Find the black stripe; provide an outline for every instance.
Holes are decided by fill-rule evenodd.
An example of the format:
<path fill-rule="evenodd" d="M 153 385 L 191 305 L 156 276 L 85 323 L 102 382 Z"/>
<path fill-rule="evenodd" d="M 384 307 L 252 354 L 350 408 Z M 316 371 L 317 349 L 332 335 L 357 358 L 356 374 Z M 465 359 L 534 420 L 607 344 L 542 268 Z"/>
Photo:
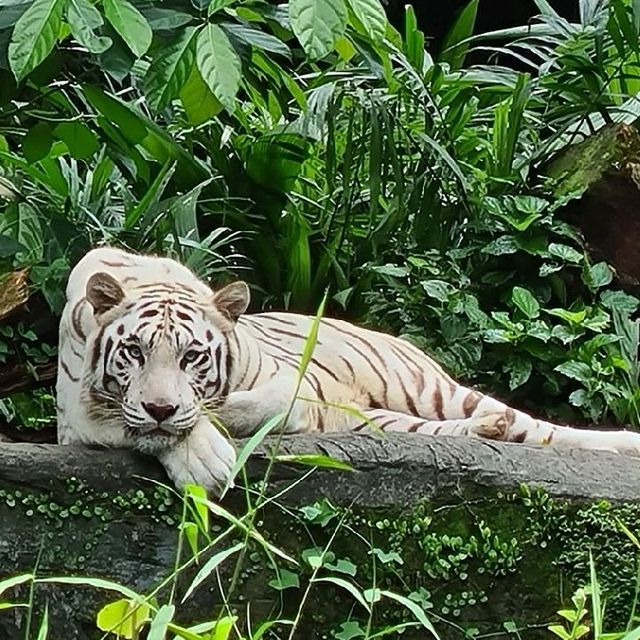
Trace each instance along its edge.
<path fill-rule="evenodd" d="M 102 344 L 102 340 L 106 327 L 102 326 L 97 333 L 96 338 L 94 342 L 91 360 L 91 370 L 94 371 L 97 369 L 97 364 L 100 359 L 100 355 Z"/>
<path fill-rule="evenodd" d="M 74 382 L 79 382 L 80 378 L 73 375 L 70 370 L 67 364 L 60 357 L 60 364 L 63 370 L 68 377 Z"/>
<path fill-rule="evenodd" d="M 281 318 L 271 314 L 257 314 L 257 317 L 261 320 L 263 319 L 268 321 L 272 321 L 291 326 L 298 326 L 298 322 Z"/>
<path fill-rule="evenodd" d="M 353 338 L 366 345 L 375 355 L 383 366 L 386 367 L 386 363 L 376 348 L 366 339 L 356 333 L 347 330 L 340 326 L 336 326 L 335 323 L 330 320 L 324 320 L 325 323 L 330 326 L 340 333 L 348 335 Z"/>
<path fill-rule="evenodd" d="M 215 350 L 214 357 L 216 370 L 218 374 L 219 377 L 221 373 L 220 368 L 222 353 L 222 345 L 220 344 L 219 343 Z"/>
<path fill-rule="evenodd" d="M 437 417 L 441 420 L 445 420 L 445 416 L 443 410 L 443 396 L 441 391 L 439 379 L 436 377 L 435 384 L 435 389 L 433 394 L 432 399 Z"/>
<path fill-rule="evenodd" d="M 208 361 L 210 354 L 207 352 L 202 352 L 200 355 L 192 364 L 193 367 L 196 368 L 200 366 L 204 363 Z"/>
<path fill-rule="evenodd" d="M 261 341 L 261 345 L 265 344 L 273 347 L 280 352 L 287 354 L 295 358 L 301 358 L 301 354 L 299 352 L 295 352 L 287 349 L 280 344 L 282 343 L 273 342 L 269 339 L 263 338 Z"/>
<path fill-rule="evenodd" d="M 333 328 L 340 333 L 347 335 L 367 346 L 380 362 L 384 371 L 388 368 L 387 364 L 382 357 L 377 349 L 367 340 L 355 333 L 348 331 L 341 327 L 337 327 L 331 320 L 324 320 L 325 323 Z M 348 346 L 362 356 L 368 363 L 372 369 L 380 379 L 383 385 L 383 394 L 384 402 L 388 405 L 388 386 L 387 381 L 378 368 L 373 363 L 369 357 L 361 350 L 349 343 Z"/>
<path fill-rule="evenodd" d="M 141 296 L 139 301 L 137 305 L 137 310 L 138 312 L 149 307 L 155 307 L 163 305 L 166 301 L 159 300 L 154 296 L 148 299 L 146 296 Z"/>
<path fill-rule="evenodd" d="M 393 417 L 380 424 L 376 424 L 374 421 L 374 423 L 380 430 L 384 430 L 385 429 L 397 420 L 397 418 Z"/>
<path fill-rule="evenodd" d="M 307 370 L 304 377 L 309 382 L 313 382 L 312 386 L 317 394 L 318 398 L 321 402 L 325 402 L 326 399 L 322 390 L 322 386 L 318 378 L 311 372 Z M 311 380 L 307 379 L 310 378 Z"/>
<path fill-rule="evenodd" d="M 352 344 L 348 344 L 348 347 L 352 349 L 357 353 L 363 358 L 378 377 L 382 383 L 383 389 L 383 399 L 385 406 L 388 406 L 388 384 L 386 379 L 377 367 L 373 363 L 365 353 L 360 349 Z"/>
<path fill-rule="evenodd" d="M 306 342 L 308 335 L 300 334 L 289 331 L 273 327 L 269 329 L 271 332 L 276 333 L 280 335 L 285 335 L 297 338 L 302 340 Z M 316 344 L 320 345 L 323 343 L 318 339 L 316 339 Z"/>
<path fill-rule="evenodd" d="M 159 309 L 148 309 L 138 314 L 139 319 L 140 318 L 144 318 L 153 317 L 161 313 Z"/>
<path fill-rule="evenodd" d="M 465 418 L 471 417 L 480 402 L 482 398 L 481 394 L 474 391 L 469 391 L 465 397 L 462 404 L 463 413 Z"/>
<path fill-rule="evenodd" d="M 420 422 L 416 423 L 410 427 L 409 427 L 408 431 L 409 433 L 413 433 L 417 431 L 417 430 L 425 425 L 425 424 L 424 420 Z"/>
<path fill-rule="evenodd" d="M 228 334 L 224 333 L 223 336 L 225 343 L 225 381 L 222 393 L 223 397 L 228 394 L 231 382 L 232 369 L 233 365 L 233 357 L 231 351 L 229 339 Z"/>
<path fill-rule="evenodd" d="M 247 387 L 248 391 L 249 390 L 253 389 L 254 385 L 256 382 L 261 372 L 262 364 L 262 353 L 258 350 L 259 361 L 255 376 L 253 378 L 251 382 Z"/>
<path fill-rule="evenodd" d="M 353 379 L 355 380 L 355 371 L 351 363 L 348 359 L 341 355 L 339 357 L 344 363 L 347 367 Z"/>
<path fill-rule="evenodd" d="M 86 297 L 83 297 L 73 308 L 71 313 L 71 317 L 72 325 L 76 333 L 84 343 L 85 339 L 86 341 L 86 336 L 82 329 L 79 317 L 81 310 L 82 305 L 84 305 L 86 301 Z"/>
<path fill-rule="evenodd" d="M 271 374 L 269 379 L 271 380 L 272 379 L 279 373 L 280 369 L 280 363 L 276 358 L 272 358 L 275 365 L 275 371 Z"/>
<path fill-rule="evenodd" d="M 83 354 L 82 354 L 74 348 L 74 347 L 70 340 L 68 344 L 68 345 L 74 355 L 79 358 L 82 359 L 84 358 Z"/>
<path fill-rule="evenodd" d="M 407 390 L 403 380 L 400 374 L 396 371 L 396 375 L 400 384 L 400 386 L 404 394 L 406 404 L 408 409 L 412 415 L 416 416 L 420 416 L 413 399 Z"/>
<path fill-rule="evenodd" d="M 250 324 L 248 328 L 256 331 L 263 336 L 267 338 L 273 339 L 273 336 L 269 333 L 270 329 L 268 328 L 264 328 L 259 325 Z"/>
<path fill-rule="evenodd" d="M 424 367 L 432 364 L 427 355 L 421 352 L 417 352 L 426 360 L 421 363 L 414 360 L 413 356 L 414 354 L 406 351 L 401 346 L 396 343 L 399 342 L 403 342 L 400 339 L 394 338 L 388 340 L 388 345 L 394 353 L 405 365 L 409 362 L 415 367 L 418 372 L 424 373 Z M 405 346 L 411 346 L 410 344 Z"/>
<path fill-rule="evenodd" d="M 316 358 L 312 357 L 310 361 L 312 363 L 320 369 L 324 371 L 334 379 L 337 381 L 340 381 L 340 379 L 333 371 L 316 359 Z"/>

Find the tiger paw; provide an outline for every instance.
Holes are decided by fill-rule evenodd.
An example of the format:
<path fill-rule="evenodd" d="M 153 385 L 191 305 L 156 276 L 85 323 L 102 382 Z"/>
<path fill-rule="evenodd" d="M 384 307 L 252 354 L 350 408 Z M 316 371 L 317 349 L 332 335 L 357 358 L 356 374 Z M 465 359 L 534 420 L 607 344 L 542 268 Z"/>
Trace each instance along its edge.
<path fill-rule="evenodd" d="M 201 419 L 186 439 L 179 443 L 158 454 L 158 458 L 165 468 L 169 476 L 176 486 L 181 488 L 188 484 L 197 484 L 204 487 L 207 491 L 219 496 L 228 488 L 233 487 L 232 476 L 233 470 L 236 460 L 235 450 L 229 441 L 206 419 Z"/>
<path fill-rule="evenodd" d="M 508 430 L 508 424 L 504 412 L 498 412 L 472 418 L 474 422 L 470 428 L 470 434 L 484 439 L 497 440 L 503 440 Z"/>

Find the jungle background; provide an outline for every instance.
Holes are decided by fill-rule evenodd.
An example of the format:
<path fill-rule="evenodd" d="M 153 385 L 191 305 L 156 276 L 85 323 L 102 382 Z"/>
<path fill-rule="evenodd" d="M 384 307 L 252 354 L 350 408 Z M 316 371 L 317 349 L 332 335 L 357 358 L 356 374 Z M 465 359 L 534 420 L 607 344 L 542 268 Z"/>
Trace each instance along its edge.
<path fill-rule="evenodd" d="M 57 319 L 64 303 L 65 280 L 71 267 L 88 248 L 107 241 L 136 250 L 174 255 L 216 286 L 238 276 L 252 284 L 253 310 L 276 308 L 314 313 L 326 289 L 329 293 L 329 313 L 402 335 L 428 351 L 455 376 L 539 415 L 576 424 L 639 424 L 638 393 L 637 261 L 633 233 L 640 51 L 640 5 L 630 0 L 563 2 L 555 8 L 543 0 L 499 11 L 489 2 L 418 4 L 420 20 L 411 4 L 384 6 L 376 0 L 297 0 L 289 5 L 250 0 L 131 2 L 124 0 L 0 0 L 0 264 L 5 278 L 0 347 L 3 429 L 52 425 Z M 605 242 L 612 227 L 627 245 L 625 254 Z M 589 189 L 597 194 L 587 217 Z M 596 248 L 584 244 L 589 232 Z"/>

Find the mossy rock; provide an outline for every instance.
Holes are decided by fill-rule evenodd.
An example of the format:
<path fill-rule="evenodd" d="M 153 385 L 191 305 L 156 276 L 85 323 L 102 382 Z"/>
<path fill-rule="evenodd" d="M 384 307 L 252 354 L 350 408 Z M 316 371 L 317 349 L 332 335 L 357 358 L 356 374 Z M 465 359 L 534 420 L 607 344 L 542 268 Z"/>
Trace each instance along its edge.
<path fill-rule="evenodd" d="M 227 603 L 243 617 L 248 609 L 254 621 L 294 615 L 311 577 L 347 579 L 378 597 L 370 623 L 365 609 L 339 583 L 317 582 L 309 591 L 296 638 L 358 637 L 358 629 L 400 625 L 413 619 L 405 604 L 386 594 L 409 596 L 421 605 L 443 638 L 460 638 L 518 628 L 522 638 L 549 637 L 545 626 L 557 618 L 554 611 L 568 604 L 574 588 L 588 583 L 591 552 L 607 599 L 607 628 L 621 628 L 628 618 L 634 598 L 638 551 L 619 523 L 636 532 L 640 507 L 640 471 L 636 460 L 605 453 L 490 443 L 461 439 L 401 435 L 386 439 L 346 434 L 342 436 L 285 438 L 280 447 L 282 454 L 324 453 L 351 463 L 354 472 L 317 469 L 301 480 L 310 468 L 296 464 L 276 464 L 267 492 L 281 497 L 258 515 L 256 526 L 266 539 L 298 560 L 299 566 L 278 561 L 280 577 L 259 543 L 250 542 Z M 126 452 L 89 450 L 76 447 L 0 445 L 0 562 L 4 576 L 32 570 L 38 562 L 38 575 L 83 574 L 113 579 L 145 594 L 173 572 L 181 504 L 171 491 L 155 484 L 166 479 L 155 462 Z M 92 589 L 46 584 L 35 588 L 37 611 L 48 601 L 53 637 L 100 638 L 93 621 L 100 606 L 121 596 Z M 208 580 L 179 610 L 182 621 L 208 620 L 222 603 L 214 580 Z M 18 608 L 0 612 L 0 638 L 24 638 L 25 617 Z M 268 442 L 253 456 L 248 469 L 249 482 L 256 482 L 265 472 L 273 442 Z M 239 488 L 225 500 L 225 507 L 242 515 L 247 495 Z M 402 638 L 428 638 L 426 630 L 406 628 Z M 225 564 L 221 582 L 227 585 L 235 566 L 232 561 Z M 177 585 L 181 594 L 197 567 Z M 321 568 L 316 567 L 326 545 L 330 545 Z M 226 522 L 214 520 L 217 530 Z"/>

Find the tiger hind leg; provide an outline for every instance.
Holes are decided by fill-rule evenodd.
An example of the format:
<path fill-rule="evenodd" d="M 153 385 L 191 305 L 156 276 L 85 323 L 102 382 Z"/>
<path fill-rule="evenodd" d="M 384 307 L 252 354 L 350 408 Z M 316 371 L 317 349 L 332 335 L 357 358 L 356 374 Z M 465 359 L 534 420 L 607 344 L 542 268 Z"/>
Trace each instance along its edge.
<path fill-rule="evenodd" d="M 499 414 L 468 418 L 443 420 L 430 420 L 403 413 L 381 409 L 368 409 L 361 411 L 361 421 L 353 427 L 353 431 L 362 431 L 368 429 L 389 432 L 399 432 L 472 437 L 478 437 L 490 439 L 502 439 L 505 431 L 506 424 L 503 415 Z"/>
<path fill-rule="evenodd" d="M 466 418 L 438 420 L 425 419 L 408 414 L 380 409 L 370 409 L 362 411 L 363 419 L 354 427 L 354 431 L 362 431 L 368 428 L 379 429 L 385 432 L 399 432 L 474 437 L 507 442 L 594 449 L 640 456 L 640 433 L 625 431 L 607 431 L 566 427 L 535 419 L 524 413 L 506 407 L 506 410 L 476 415 Z"/>

